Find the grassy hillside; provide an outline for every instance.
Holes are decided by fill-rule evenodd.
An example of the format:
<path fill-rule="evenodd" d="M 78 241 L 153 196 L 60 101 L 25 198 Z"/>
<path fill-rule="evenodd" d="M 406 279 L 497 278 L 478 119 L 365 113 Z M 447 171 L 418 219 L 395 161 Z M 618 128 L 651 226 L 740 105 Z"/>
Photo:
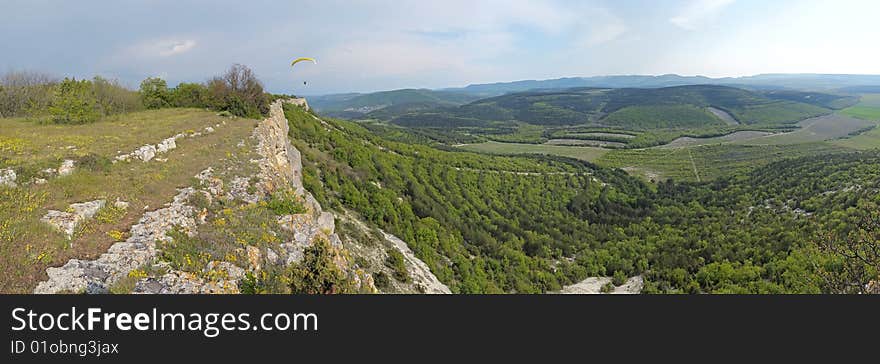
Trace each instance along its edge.
<path fill-rule="evenodd" d="M 410 126 L 439 127 L 456 125 L 449 120 L 464 119 L 474 119 L 486 122 L 514 120 L 537 125 L 555 126 L 572 125 L 611 125 L 634 130 L 719 125 L 720 120 L 704 109 L 711 107 L 726 111 L 744 124 L 780 124 L 789 123 L 830 112 L 825 108 L 793 101 L 772 99 L 755 92 L 729 87 L 704 85 L 700 86 L 686 86 L 652 89 L 575 89 L 511 94 L 477 101 L 457 108 L 410 113 L 392 121 Z M 614 114 L 626 108 L 623 114 Z"/>
<path fill-rule="evenodd" d="M 824 93 L 787 90 L 775 90 L 764 92 L 763 95 L 771 99 L 784 100 L 799 102 L 821 107 L 837 110 L 852 106 L 859 102 L 859 98 L 854 96 L 839 95 Z"/>
<path fill-rule="evenodd" d="M 366 94 L 353 94 L 331 95 L 310 98 L 310 105 L 324 114 L 342 116 L 350 118 L 361 118 L 370 113 L 392 107 L 380 114 L 372 115 L 367 117 L 385 119 L 413 111 L 440 107 L 461 105 L 476 100 L 477 97 L 465 94 L 424 89 L 403 89 L 397 90 L 378 92 Z"/>
<path fill-rule="evenodd" d="M 625 127 L 631 129 L 681 128 L 695 128 L 709 126 L 721 126 L 725 125 L 723 121 L 705 109 L 689 105 L 660 105 L 656 106 L 628 106 L 612 113 L 603 119 L 603 123 L 609 126 Z"/>
<path fill-rule="evenodd" d="M 190 184 L 193 176 L 210 166 L 218 168 L 239 153 L 238 143 L 249 136 L 256 122 L 248 119 L 229 119 L 199 109 L 165 109 L 139 112 L 105 118 L 88 125 L 45 125 L 13 119 L 0 119 L 0 168 L 12 168 L 18 175 L 19 188 L 0 187 L 0 270 L 5 278 L 0 281 L 0 292 L 30 292 L 37 281 L 44 279 L 46 266 L 59 266 L 73 257 L 93 257 L 104 251 L 147 210 L 161 207 L 176 194 L 176 189 Z M 104 208 L 95 219 L 79 227 L 71 240 L 39 220 L 50 209 L 64 211 L 73 203 L 103 199 L 110 205 L 117 199 L 130 203 L 127 209 Z M 146 144 L 155 144 L 178 133 L 188 136 L 177 141 L 177 148 L 148 162 L 111 163 L 115 156 L 132 151 Z M 66 158 L 75 161 L 74 172 L 66 176 L 48 175 L 44 169 L 57 168 Z M 34 184 L 36 178 L 46 178 L 45 184 Z M 205 132 L 206 127 L 214 128 L 214 132 Z"/>

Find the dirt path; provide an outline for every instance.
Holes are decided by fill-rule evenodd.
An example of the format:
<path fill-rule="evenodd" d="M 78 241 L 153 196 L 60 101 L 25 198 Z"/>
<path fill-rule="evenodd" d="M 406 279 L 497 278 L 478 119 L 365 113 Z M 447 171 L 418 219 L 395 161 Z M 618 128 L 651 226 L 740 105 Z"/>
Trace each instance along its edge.
<path fill-rule="evenodd" d="M 687 148 L 689 149 L 687 149 L 690 161 L 693 168 L 694 173 L 697 180 L 697 182 L 701 182 L 701 179 L 692 154 L 691 149 Z"/>

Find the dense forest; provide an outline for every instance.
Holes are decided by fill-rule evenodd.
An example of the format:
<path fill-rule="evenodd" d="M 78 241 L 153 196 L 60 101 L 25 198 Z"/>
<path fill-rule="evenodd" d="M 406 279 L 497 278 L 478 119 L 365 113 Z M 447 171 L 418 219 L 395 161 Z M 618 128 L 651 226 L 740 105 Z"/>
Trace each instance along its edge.
<path fill-rule="evenodd" d="M 294 144 L 304 153 L 306 186 L 327 208 L 352 210 L 370 222 L 401 237 L 443 282 L 459 293 L 525 293 L 554 291 L 590 276 L 644 276 L 646 293 L 707 293 L 852 292 L 862 290 L 876 275 L 876 264 L 846 258 L 861 249 L 879 202 L 880 153 L 874 152 L 835 155 L 787 160 L 706 183 L 662 182 L 650 185 L 615 169 L 602 168 L 583 161 L 545 157 L 498 157 L 436 149 L 409 142 L 417 136 L 392 140 L 378 136 L 356 123 L 314 117 L 296 106 L 285 107 Z"/>

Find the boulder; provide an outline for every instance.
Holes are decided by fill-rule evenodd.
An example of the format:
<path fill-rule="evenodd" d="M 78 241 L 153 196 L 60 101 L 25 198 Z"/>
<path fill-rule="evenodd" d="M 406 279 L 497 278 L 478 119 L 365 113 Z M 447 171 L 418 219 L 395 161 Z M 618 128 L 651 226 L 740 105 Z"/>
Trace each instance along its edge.
<path fill-rule="evenodd" d="M 176 140 L 175 136 L 170 138 L 164 139 L 163 141 L 156 145 L 156 149 L 158 153 L 164 153 L 174 149 L 176 149 Z"/>
<path fill-rule="evenodd" d="M 141 160 L 147 162 L 153 159 L 156 155 L 157 150 L 155 146 L 151 145 L 145 145 L 136 150 L 132 152 L 132 156 Z"/>

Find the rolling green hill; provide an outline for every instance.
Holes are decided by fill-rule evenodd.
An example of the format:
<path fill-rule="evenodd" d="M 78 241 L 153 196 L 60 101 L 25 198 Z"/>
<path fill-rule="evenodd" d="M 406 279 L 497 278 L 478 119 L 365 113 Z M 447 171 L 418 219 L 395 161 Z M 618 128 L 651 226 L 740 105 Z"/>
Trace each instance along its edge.
<path fill-rule="evenodd" d="M 787 124 L 831 112 L 828 108 L 781 98 L 794 96 L 790 94 L 778 94 L 776 100 L 759 93 L 727 86 L 697 85 L 650 89 L 604 89 L 586 88 L 510 94 L 476 101 L 459 107 L 414 112 L 392 119 L 393 123 L 414 127 L 441 127 L 474 126 L 477 119 L 488 125 L 494 122 L 513 120 L 536 125 L 555 126 L 587 125 L 616 127 L 635 130 L 645 130 L 663 128 L 687 128 L 723 125 L 723 121 L 706 110 L 710 107 L 727 112 L 740 123 L 750 125 Z M 836 105 L 839 97 L 821 94 L 810 94 L 819 105 Z"/>
<path fill-rule="evenodd" d="M 425 89 L 402 89 L 400 90 L 387 91 L 365 94 L 349 94 L 321 96 L 310 99 L 310 105 L 324 114 L 350 118 L 360 118 L 370 113 L 392 107 L 383 114 L 379 114 L 374 117 L 391 117 L 412 111 L 447 106 L 457 106 L 476 100 L 477 97 L 465 94 L 442 91 L 436 91 Z"/>

